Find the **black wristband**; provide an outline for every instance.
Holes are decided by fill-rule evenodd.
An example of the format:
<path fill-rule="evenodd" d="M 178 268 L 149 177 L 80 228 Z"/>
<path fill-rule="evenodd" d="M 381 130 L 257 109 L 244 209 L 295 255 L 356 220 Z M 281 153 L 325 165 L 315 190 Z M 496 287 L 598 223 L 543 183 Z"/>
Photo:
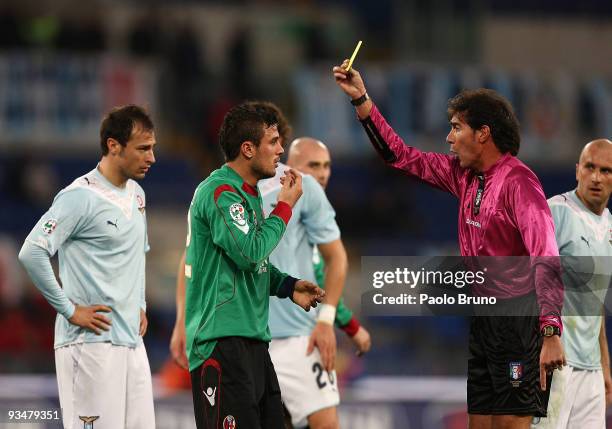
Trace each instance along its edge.
<path fill-rule="evenodd" d="M 283 281 L 280 286 L 277 292 L 276 296 L 279 298 L 290 298 L 292 301 L 292 296 L 295 289 L 295 285 L 298 279 L 288 275 Z"/>
<path fill-rule="evenodd" d="M 353 99 L 350 101 L 352 105 L 357 107 L 358 106 L 362 104 L 369 99 L 367 92 L 360 97 L 356 99 Z"/>

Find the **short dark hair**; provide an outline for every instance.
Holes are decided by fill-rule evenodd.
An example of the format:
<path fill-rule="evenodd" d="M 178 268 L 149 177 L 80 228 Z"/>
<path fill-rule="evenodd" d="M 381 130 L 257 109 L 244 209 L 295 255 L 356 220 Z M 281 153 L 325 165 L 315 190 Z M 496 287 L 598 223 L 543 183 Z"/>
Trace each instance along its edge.
<path fill-rule="evenodd" d="M 510 102 L 496 91 L 489 89 L 481 88 L 473 90 L 464 90 L 448 101 L 448 107 L 447 111 L 449 120 L 456 114 L 473 129 L 479 129 L 486 124 L 490 129 L 494 143 L 501 153 L 509 153 L 516 156 L 520 148 L 520 142 L 519 123 Z"/>
<path fill-rule="evenodd" d="M 219 142 L 225 157 L 226 161 L 233 161 L 238 157 L 242 143 L 246 141 L 251 141 L 258 147 L 264 134 L 264 127 L 278 126 L 280 121 L 279 116 L 280 111 L 274 104 L 267 102 L 247 101 L 230 109 L 225 116 L 219 132 Z"/>
<path fill-rule="evenodd" d="M 131 105 L 120 106 L 116 107 L 109 111 L 102 121 L 100 129 L 100 142 L 103 156 L 108 154 L 108 150 L 107 139 L 112 138 L 125 147 L 131 136 L 135 128 L 139 128 L 143 131 L 151 133 L 154 129 L 154 125 L 147 111 L 141 106 L 130 104 Z"/>
<path fill-rule="evenodd" d="M 293 129 L 288 120 L 285 116 L 282 111 L 277 105 L 270 101 L 252 101 L 248 102 L 256 106 L 260 106 L 265 109 L 269 109 L 274 111 L 277 116 L 278 121 L 277 124 L 277 128 L 279 136 L 282 140 L 283 145 L 289 143 L 291 138 Z"/>

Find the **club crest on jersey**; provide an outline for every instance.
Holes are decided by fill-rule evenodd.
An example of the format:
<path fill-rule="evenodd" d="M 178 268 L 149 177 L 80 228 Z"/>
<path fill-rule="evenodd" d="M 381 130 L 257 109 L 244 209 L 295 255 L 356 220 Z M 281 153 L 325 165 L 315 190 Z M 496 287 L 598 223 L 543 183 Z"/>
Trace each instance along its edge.
<path fill-rule="evenodd" d="M 227 415 L 223 421 L 223 429 L 236 429 L 237 427 L 236 421 L 235 418 L 231 415 Z"/>
<path fill-rule="evenodd" d="M 509 362 L 509 370 L 510 382 L 513 387 L 519 387 L 522 381 L 523 371 L 523 366 L 522 362 Z"/>
<path fill-rule="evenodd" d="M 230 215 L 233 220 L 234 225 L 240 229 L 244 234 L 247 234 L 249 230 L 249 226 L 246 220 L 245 215 L 245 210 L 241 203 L 235 203 L 230 206 L 229 211 Z"/>
<path fill-rule="evenodd" d="M 55 219 L 49 219 L 43 224 L 42 228 L 43 232 L 47 234 L 51 234 L 56 228 L 57 224 L 57 220 Z"/>
<path fill-rule="evenodd" d="M 138 210 L 142 213 L 144 213 L 145 209 L 145 206 L 143 198 L 139 195 L 137 195 L 136 198 L 138 206 Z"/>

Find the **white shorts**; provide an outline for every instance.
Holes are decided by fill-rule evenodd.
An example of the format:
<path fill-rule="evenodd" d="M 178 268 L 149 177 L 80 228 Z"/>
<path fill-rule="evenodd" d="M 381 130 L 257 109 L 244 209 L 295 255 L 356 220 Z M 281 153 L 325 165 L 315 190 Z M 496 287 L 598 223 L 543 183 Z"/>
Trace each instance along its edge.
<path fill-rule="evenodd" d="M 323 409 L 337 406 L 339 402 L 339 395 L 335 370 L 329 374 L 323 367 L 319 351 L 316 347 L 310 355 L 306 355 L 309 340 L 309 336 L 300 336 L 271 340 L 269 351 L 278 379 L 281 390 L 282 401 L 291 415 L 293 426 L 298 427 L 308 426 L 307 417 L 316 412 Z"/>
<path fill-rule="evenodd" d="M 557 370 L 554 372 L 547 413 L 548 418 L 534 419 L 533 429 L 570 429 L 574 428 L 587 429 L 605 429 L 605 388 L 602 370 L 581 370 L 567 365 L 561 371 Z"/>
<path fill-rule="evenodd" d="M 84 343 L 65 346 L 55 350 L 56 369 L 60 401 L 65 429 L 80 429 L 92 427 L 96 429 L 148 429 L 155 428 L 155 418 L 153 404 L 151 373 L 145 348 L 143 344 L 135 348 L 112 345 L 109 341 L 99 343 Z M 86 425 L 87 420 L 92 420 L 94 425 Z"/>

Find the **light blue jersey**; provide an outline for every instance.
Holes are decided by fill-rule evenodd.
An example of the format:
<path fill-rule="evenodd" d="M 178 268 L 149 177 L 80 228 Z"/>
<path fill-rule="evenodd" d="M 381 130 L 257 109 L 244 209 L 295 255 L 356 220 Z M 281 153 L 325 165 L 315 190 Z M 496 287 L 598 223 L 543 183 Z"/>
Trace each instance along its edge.
<path fill-rule="evenodd" d="M 612 269 L 612 236 L 610 211 L 606 208 L 600 217 L 587 208 L 577 196 L 574 190 L 551 198 L 548 202 L 554 219 L 556 238 L 562 260 L 565 295 L 563 311 L 563 319 L 564 329 L 562 339 L 568 364 L 579 369 L 592 370 L 601 369 L 601 360 L 599 338 L 602 320 L 601 314 L 606 293 L 610 284 Z"/>
<path fill-rule="evenodd" d="M 316 283 L 313 265 L 313 247 L 317 244 L 332 242 L 340 238 L 340 232 L 335 219 L 335 213 L 319 183 L 311 175 L 303 175 L 303 194 L 293 209 L 293 214 L 282 239 L 270 256 L 270 262 L 282 271 L 296 278 L 303 279 Z M 270 304 L 269 327 L 273 338 L 280 338 L 296 336 L 309 335 L 316 324 L 317 311 L 306 312 L 289 300 L 270 297 Z M 264 212 L 267 217 L 276 205 L 278 194 L 281 188 L 280 178 L 289 167 L 279 164 L 274 178 L 260 181 L 258 185 L 263 199 Z"/>
<path fill-rule="evenodd" d="M 145 253 L 149 249 L 146 228 L 145 205 L 145 193 L 134 180 L 128 180 L 124 189 L 115 187 L 96 168 L 59 192 L 52 205 L 29 234 L 20 253 L 20 258 L 30 273 L 36 285 L 58 312 L 55 327 L 55 348 L 74 343 L 107 342 L 117 345 L 136 347 L 142 342 L 139 332 L 140 308 L 145 309 Z M 107 305 L 113 312 L 103 314 L 113 321 L 109 331 L 101 331 L 100 335 L 72 324 L 67 319 L 74 313 L 74 305 Z M 37 272 L 45 263 L 36 262 L 31 256 L 40 253 L 40 248 L 46 250 L 46 262 L 58 251 L 61 290 L 54 276 L 44 276 Z"/>

